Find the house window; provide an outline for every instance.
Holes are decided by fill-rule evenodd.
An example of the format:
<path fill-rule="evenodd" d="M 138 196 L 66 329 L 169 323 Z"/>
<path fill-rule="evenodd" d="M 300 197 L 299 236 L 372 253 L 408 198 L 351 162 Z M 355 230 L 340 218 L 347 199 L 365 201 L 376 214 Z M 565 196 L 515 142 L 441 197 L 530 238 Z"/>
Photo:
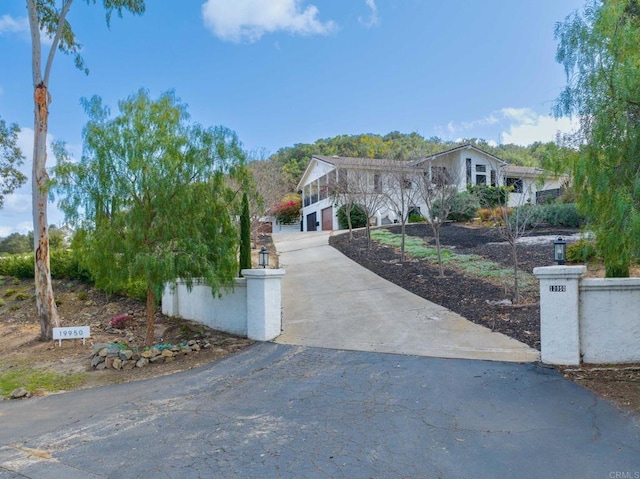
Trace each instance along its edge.
<path fill-rule="evenodd" d="M 374 192 L 377 193 L 381 193 L 382 189 L 381 180 L 381 175 L 377 173 L 373 175 L 373 184 Z"/>
<path fill-rule="evenodd" d="M 487 176 L 484 174 L 476 174 L 476 185 L 486 185 L 487 183 Z"/>
<path fill-rule="evenodd" d="M 311 196 L 310 203 L 312 204 L 316 203 L 318 200 L 318 194 L 319 192 L 318 183 L 317 179 L 310 184 L 310 198 Z"/>
<path fill-rule="evenodd" d="M 466 158 L 466 181 L 467 185 L 471 185 L 472 183 L 472 162 L 471 158 Z"/>
<path fill-rule="evenodd" d="M 496 170 L 493 170 L 493 168 L 490 172 L 490 178 L 492 188 L 497 186 L 497 181 Z"/>
<path fill-rule="evenodd" d="M 306 185 L 303 189 L 304 207 L 308 206 L 311 204 L 310 197 L 310 185 Z"/>
<path fill-rule="evenodd" d="M 523 193 L 523 182 L 521 178 L 511 178 L 507 177 L 506 180 L 506 185 L 509 189 L 513 188 L 512 191 L 516 193 Z"/>
<path fill-rule="evenodd" d="M 325 175 L 319 179 L 320 187 L 320 192 L 319 199 L 322 200 L 326 199 L 328 196 L 328 177 L 329 176 Z"/>
<path fill-rule="evenodd" d="M 486 173 L 486 165 L 479 164 L 477 165 L 476 166 L 476 172 Z"/>
<path fill-rule="evenodd" d="M 406 176 L 405 175 L 402 179 L 402 181 L 403 189 L 407 190 L 412 188 L 413 186 L 412 182 L 410 178 Z"/>

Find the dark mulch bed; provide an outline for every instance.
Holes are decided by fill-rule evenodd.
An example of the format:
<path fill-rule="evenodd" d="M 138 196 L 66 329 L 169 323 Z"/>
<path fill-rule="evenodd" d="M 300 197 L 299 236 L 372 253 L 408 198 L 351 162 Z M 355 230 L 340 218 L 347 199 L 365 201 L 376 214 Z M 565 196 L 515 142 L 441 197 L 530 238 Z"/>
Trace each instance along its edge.
<path fill-rule="evenodd" d="M 488 281 L 472 277 L 450 268 L 445 268 L 445 278 L 439 278 L 437 265 L 411 259 L 401 264 L 399 250 L 372 242 L 371 248 L 367 251 L 364 231 L 354 232 L 354 240 L 349 242 L 347 234 L 331 237 L 331 244 L 345 255 L 384 278 L 426 299 L 456 312 L 469 320 L 510 336 L 540 350 L 539 295 L 537 286 L 521 292 L 521 302 L 516 305 L 506 305 L 494 304 L 502 300 L 513 298 L 512 290 Z M 441 245 L 460 254 L 474 254 L 512 268 L 510 249 L 496 229 L 471 227 L 448 223 L 441 228 Z M 534 267 L 553 264 L 551 244 L 518 246 L 519 269 L 531 273 Z M 432 229 L 426 224 L 407 225 L 407 235 L 421 237 L 434 244 Z M 571 234 L 576 230 L 550 230 L 538 229 L 530 235 Z M 400 226 L 390 227 L 390 231 L 400 234 Z"/>

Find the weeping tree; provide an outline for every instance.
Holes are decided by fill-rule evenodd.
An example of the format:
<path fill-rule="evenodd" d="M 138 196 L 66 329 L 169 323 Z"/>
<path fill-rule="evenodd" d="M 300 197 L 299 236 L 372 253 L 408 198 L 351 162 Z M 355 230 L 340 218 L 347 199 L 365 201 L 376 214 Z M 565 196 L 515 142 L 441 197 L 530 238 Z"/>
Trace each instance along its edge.
<path fill-rule="evenodd" d="M 154 342 L 154 318 L 156 305 L 165 285 L 179 278 L 185 280 L 189 289 L 195 278 L 203 278 L 215 295 L 223 288 L 232 287 L 238 268 L 238 231 L 234 216 L 237 212 L 237 179 L 243 176 L 244 154 L 235 133 L 223 127 L 207 128 L 189 122 L 186 107 L 169 91 L 154 101 L 147 92 L 141 90 L 119 104 L 119 114 L 113 118 L 98 96 L 82 102 L 89 119 L 83 131 L 84 145 L 82 158 L 77 164 L 60 154 L 55 172 L 56 190 L 61 196 L 60 205 L 68 220 L 75 223 L 82 231 L 81 254 L 98 286 L 108 291 L 119 291 L 136 282 L 144 284 L 147 303 L 147 322 L 146 345 Z"/>
<path fill-rule="evenodd" d="M 556 26 L 555 32 L 558 43 L 556 60 L 564 66 L 568 83 L 556 103 L 556 115 L 576 115 L 580 121 L 577 143 L 581 146 L 578 158 L 573 162 L 574 183 L 578 206 L 590 220 L 590 226 L 596 233 L 598 248 L 604 259 L 607 277 L 629 277 L 629 265 L 640 249 L 640 47 L 640 5 L 638 0 L 590 0 L 582 12 L 575 12 Z"/>
<path fill-rule="evenodd" d="M 41 340 L 51 339 L 53 327 L 59 326 L 59 318 L 55 304 L 50 271 L 49 238 L 47 212 L 49 177 L 46 167 L 46 141 L 48 130 L 49 106 L 53 100 L 49 90 L 50 76 L 54 58 L 57 50 L 74 57 L 75 66 L 86 73 L 89 73 L 79 52 L 81 47 L 67 19 L 73 0 L 26 0 L 31 36 L 31 55 L 34 109 L 34 141 L 32 175 L 32 209 L 34 234 L 35 282 L 37 315 L 41 325 Z M 106 20 L 108 26 L 113 12 L 121 17 L 125 10 L 133 14 L 143 14 L 145 7 L 144 0 L 103 0 L 103 6 L 106 12 Z M 52 41 L 44 64 L 41 37 L 42 32 Z M 88 4 L 95 4 L 95 0 L 83 0 Z"/>

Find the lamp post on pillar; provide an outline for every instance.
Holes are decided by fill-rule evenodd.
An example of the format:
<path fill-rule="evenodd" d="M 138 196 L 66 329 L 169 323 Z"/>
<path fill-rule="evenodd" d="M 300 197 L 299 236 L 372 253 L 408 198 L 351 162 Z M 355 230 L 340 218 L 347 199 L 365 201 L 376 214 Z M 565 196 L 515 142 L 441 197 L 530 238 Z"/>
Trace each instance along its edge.
<path fill-rule="evenodd" d="M 261 268 L 266 269 L 269 264 L 269 253 L 267 249 L 263 246 L 259 252 L 259 265 Z"/>
<path fill-rule="evenodd" d="M 554 261 L 556 261 L 558 265 L 564 265 L 566 260 L 566 251 L 567 243 L 563 238 L 559 236 L 554 242 Z"/>

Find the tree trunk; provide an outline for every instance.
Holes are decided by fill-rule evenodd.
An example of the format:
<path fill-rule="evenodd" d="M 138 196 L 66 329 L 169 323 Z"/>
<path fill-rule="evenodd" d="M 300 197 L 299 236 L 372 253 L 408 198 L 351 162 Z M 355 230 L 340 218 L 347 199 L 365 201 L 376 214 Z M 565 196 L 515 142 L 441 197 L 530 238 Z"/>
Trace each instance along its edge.
<path fill-rule="evenodd" d="M 518 304 L 520 300 L 519 286 L 518 275 L 518 261 L 517 250 L 515 240 L 511 243 L 514 272 L 514 280 L 513 303 Z"/>
<path fill-rule="evenodd" d="M 439 277 L 442 278 L 444 277 L 444 272 L 442 262 L 441 250 L 440 239 L 440 230 L 439 225 L 437 226 L 433 226 L 434 235 L 436 244 L 437 257 L 438 259 Z"/>
<path fill-rule="evenodd" d="M 50 268 L 49 241 L 47 213 L 48 187 L 49 178 L 46 169 L 46 140 L 48 128 L 48 107 L 52 99 L 45 84 L 41 83 L 35 87 L 34 98 L 35 112 L 33 165 L 32 172 L 32 209 L 34 232 L 34 272 L 37 314 L 41 327 L 40 339 L 44 341 L 52 339 L 52 328 L 61 326 L 54 298 Z"/>
<path fill-rule="evenodd" d="M 345 207 L 347 214 L 347 220 L 349 231 L 349 238 L 348 236 L 349 241 L 353 241 L 353 231 L 351 215 L 353 207 L 349 206 L 349 208 Z"/>
<path fill-rule="evenodd" d="M 406 223 L 403 216 L 403 219 L 401 225 L 401 263 L 405 263 L 405 248 L 406 228 Z"/>
<path fill-rule="evenodd" d="M 148 287 L 147 292 L 146 309 L 147 314 L 145 344 L 148 348 L 154 344 L 155 326 L 154 328 L 155 308 L 155 295 L 152 289 Z"/>

